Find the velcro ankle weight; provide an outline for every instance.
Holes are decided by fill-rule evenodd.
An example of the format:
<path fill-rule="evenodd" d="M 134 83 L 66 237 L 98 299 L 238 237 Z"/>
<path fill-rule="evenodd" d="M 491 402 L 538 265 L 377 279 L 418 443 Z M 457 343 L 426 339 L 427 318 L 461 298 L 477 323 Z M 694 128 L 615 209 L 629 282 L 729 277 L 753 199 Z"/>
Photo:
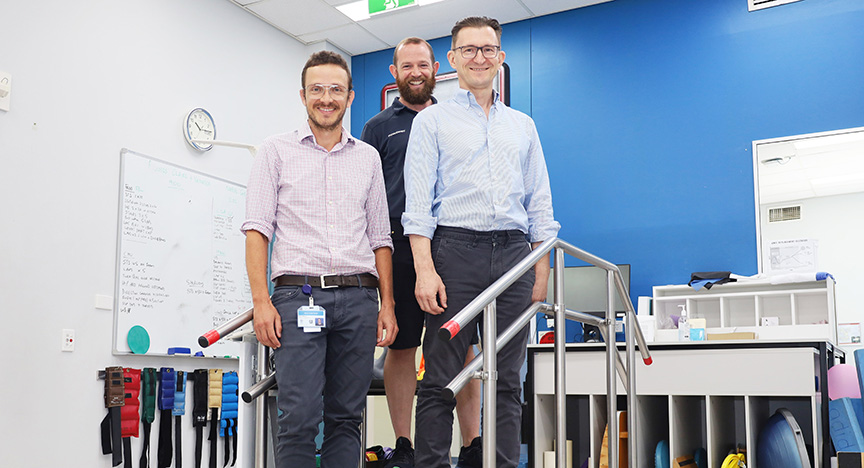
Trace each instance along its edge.
<path fill-rule="evenodd" d="M 123 368 L 125 399 L 125 404 L 121 410 L 121 427 L 122 437 L 139 437 L 139 428 L 140 424 L 139 420 L 139 416 L 140 400 L 139 402 L 140 388 L 141 370 L 128 368 Z"/>

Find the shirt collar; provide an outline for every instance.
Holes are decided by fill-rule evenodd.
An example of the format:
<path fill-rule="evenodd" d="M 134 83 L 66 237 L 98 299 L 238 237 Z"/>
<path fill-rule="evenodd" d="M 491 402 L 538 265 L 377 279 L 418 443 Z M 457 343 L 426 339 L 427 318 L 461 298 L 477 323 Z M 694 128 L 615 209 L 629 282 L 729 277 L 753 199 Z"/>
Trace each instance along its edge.
<path fill-rule="evenodd" d="M 395 113 L 399 113 L 407 109 L 412 112 L 416 112 L 404 105 L 401 101 L 398 95 L 394 100 L 392 104 Z M 438 101 L 433 95 L 431 98 L 433 105 L 438 103 Z"/>
<path fill-rule="evenodd" d="M 314 134 L 313 134 L 307 118 L 297 131 L 297 139 L 298 143 L 308 139 L 312 142 L 316 143 Z M 335 146 L 331 152 L 342 148 L 348 145 L 349 143 L 354 144 L 355 140 L 353 136 L 351 136 L 347 129 L 343 126 L 341 130 L 341 141 Z"/>
<path fill-rule="evenodd" d="M 479 106 L 473 93 L 463 88 L 459 88 L 454 95 L 453 100 L 457 103 L 463 106 L 467 109 L 472 105 L 476 105 Z M 499 93 L 493 89 L 493 102 L 492 107 L 494 108 L 502 104 L 499 98 Z"/>

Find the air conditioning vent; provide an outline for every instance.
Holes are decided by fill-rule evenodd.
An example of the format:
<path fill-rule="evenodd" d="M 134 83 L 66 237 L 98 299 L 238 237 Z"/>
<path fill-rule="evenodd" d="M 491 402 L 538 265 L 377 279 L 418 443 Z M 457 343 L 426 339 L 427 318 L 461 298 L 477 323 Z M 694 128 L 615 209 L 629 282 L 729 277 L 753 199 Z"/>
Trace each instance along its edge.
<path fill-rule="evenodd" d="M 799 220 L 801 217 L 801 206 L 792 206 L 790 207 L 785 207 L 769 209 L 769 223 L 794 220 Z"/>
<path fill-rule="evenodd" d="M 749 11 L 754 11 L 772 7 L 795 2 L 802 0 L 748 0 L 748 7 Z"/>

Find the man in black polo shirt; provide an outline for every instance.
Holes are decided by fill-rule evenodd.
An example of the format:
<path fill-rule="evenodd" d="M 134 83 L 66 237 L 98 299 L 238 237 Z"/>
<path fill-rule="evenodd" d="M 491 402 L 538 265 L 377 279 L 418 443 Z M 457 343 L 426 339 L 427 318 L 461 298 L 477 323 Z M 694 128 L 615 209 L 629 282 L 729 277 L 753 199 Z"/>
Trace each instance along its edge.
<path fill-rule="evenodd" d="M 391 222 L 391 234 L 394 244 L 393 260 L 394 294 L 399 332 L 385 359 L 384 381 L 391 421 L 397 438 L 395 452 L 385 468 L 414 468 L 414 457 L 411 436 L 411 417 L 416 387 L 416 349 L 420 345 L 425 315 L 417 303 L 414 291 L 416 277 L 409 239 L 402 233 L 401 217 L 405 207 L 405 198 L 403 169 L 407 145 L 412 123 L 417 113 L 436 102 L 432 95 L 439 63 L 435 61 L 432 47 L 424 40 L 413 36 L 401 41 L 394 50 L 394 60 L 389 70 L 396 80 L 400 95 L 391 106 L 369 120 L 362 131 L 361 139 L 377 149 L 381 157 Z M 474 380 L 457 395 L 457 415 L 459 419 L 463 443 L 458 466 L 462 468 L 479 468 L 482 463 L 479 438 L 480 381 Z M 474 355 L 470 349 L 466 362 L 470 362 Z"/>

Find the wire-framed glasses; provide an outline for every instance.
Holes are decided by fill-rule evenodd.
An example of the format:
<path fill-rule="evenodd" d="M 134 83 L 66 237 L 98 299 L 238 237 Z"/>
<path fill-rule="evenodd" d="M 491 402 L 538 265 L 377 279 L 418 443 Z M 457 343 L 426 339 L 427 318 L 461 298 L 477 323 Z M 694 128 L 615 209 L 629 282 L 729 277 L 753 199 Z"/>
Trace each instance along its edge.
<path fill-rule="evenodd" d="M 305 91 L 307 95 L 315 98 L 322 97 L 324 93 L 329 91 L 330 96 L 340 98 L 347 96 L 348 90 L 346 86 L 335 84 L 317 84 L 311 84 L 306 86 Z"/>

